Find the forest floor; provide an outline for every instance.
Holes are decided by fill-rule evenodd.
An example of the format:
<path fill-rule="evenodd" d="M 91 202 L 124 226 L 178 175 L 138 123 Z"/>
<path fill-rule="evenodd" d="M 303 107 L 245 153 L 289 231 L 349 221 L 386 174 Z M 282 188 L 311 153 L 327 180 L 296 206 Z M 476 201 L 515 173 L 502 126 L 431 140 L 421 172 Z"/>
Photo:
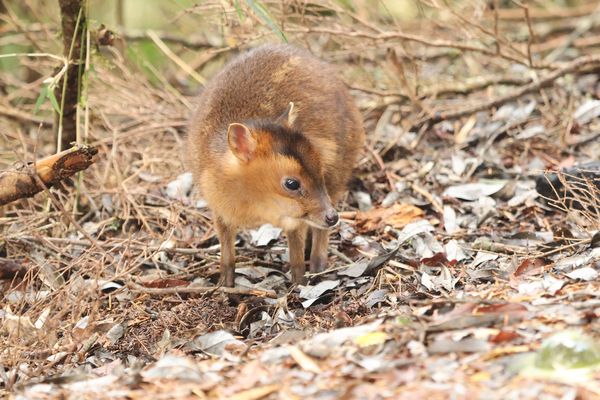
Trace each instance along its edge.
<path fill-rule="evenodd" d="M 482 398 L 600 399 L 600 93 L 599 10 L 591 1 L 572 8 L 509 8 L 491 11 L 478 2 L 459 10 L 439 5 L 420 20 L 405 23 L 373 21 L 328 2 L 321 6 L 288 2 L 294 13 L 273 9 L 274 20 L 285 20 L 286 38 L 338 66 L 364 116 L 367 142 L 345 200 L 339 206 L 342 222 L 331 234 L 329 268 L 298 288 L 289 281 L 285 235 L 271 226 L 239 233 L 237 244 L 236 292 L 217 287 L 219 247 L 206 205 L 193 189 L 181 157 L 186 124 L 197 94 L 182 63 L 208 77 L 241 49 L 278 38 L 255 17 L 239 22 L 235 9 L 227 10 L 222 41 L 192 37 L 161 40 L 177 52 L 162 56 L 172 62 L 161 71 L 129 60 L 124 49 L 138 37 L 95 44 L 85 103 L 89 111 L 82 140 L 100 150 L 95 163 L 68 183 L 4 207 L 0 215 L 0 394 L 14 398 L 223 398 L 238 399 L 313 398 Z M 21 76 L 5 71 L 0 76 L 0 167 L 4 169 L 53 153 L 52 104 L 48 100 L 34 113 L 43 81 L 56 72 L 56 59 L 44 57 L 20 57 Z M 60 39 L 49 28 L 29 29 L 9 18 L 14 35 L 51 53 Z M 564 189 L 550 190 L 548 182 L 559 182 Z"/>

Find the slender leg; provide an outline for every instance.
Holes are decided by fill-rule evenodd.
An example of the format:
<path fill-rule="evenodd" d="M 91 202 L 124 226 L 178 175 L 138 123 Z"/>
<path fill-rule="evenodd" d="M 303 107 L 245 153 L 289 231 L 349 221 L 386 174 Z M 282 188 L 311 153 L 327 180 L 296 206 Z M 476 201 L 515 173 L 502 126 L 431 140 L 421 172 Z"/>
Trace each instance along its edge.
<path fill-rule="evenodd" d="M 323 271 L 326 268 L 328 260 L 328 253 L 329 231 L 315 228 L 312 228 L 312 247 L 310 261 L 310 271 L 314 273 Z"/>
<path fill-rule="evenodd" d="M 304 277 L 306 266 L 305 268 L 304 255 L 305 241 L 307 229 L 307 225 L 303 225 L 296 229 L 287 232 L 290 260 L 292 279 L 294 283 L 300 284 L 306 282 Z"/>
<path fill-rule="evenodd" d="M 305 238 L 304 257 L 305 260 L 310 260 L 310 256 L 312 248 L 312 229 L 307 229 L 307 233 Z"/>
<path fill-rule="evenodd" d="M 221 250 L 220 263 L 220 284 L 229 287 L 234 287 L 235 256 L 235 237 L 236 231 L 235 227 L 225 224 L 222 219 L 217 217 L 215 221 L 215 227 L 220 243 Z"/>

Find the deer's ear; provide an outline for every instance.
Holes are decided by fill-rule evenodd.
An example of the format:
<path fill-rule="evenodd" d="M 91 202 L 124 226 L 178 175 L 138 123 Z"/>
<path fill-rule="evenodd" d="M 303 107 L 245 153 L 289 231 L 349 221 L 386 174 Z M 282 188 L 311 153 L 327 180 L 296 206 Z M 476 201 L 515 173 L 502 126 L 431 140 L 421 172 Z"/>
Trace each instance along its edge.
<path fill-rule="evenodd" d="M 233 154 L 239 159 L 245 162 L 249 162 L 253 158 L 257 144 L 256 138 L 249 128 L 243 124 L 239 123 L 231 123 L 228 128 L 228 145 Z"/>
<path fill-rule="evenodd" d="M 287 125 L 288 127 L 292 126 L 297 116 L 296 109 L 293 102 L 290 102 L 283 114 L 282 114 L 278 117 L 278 121 L 283 124 Z"/>

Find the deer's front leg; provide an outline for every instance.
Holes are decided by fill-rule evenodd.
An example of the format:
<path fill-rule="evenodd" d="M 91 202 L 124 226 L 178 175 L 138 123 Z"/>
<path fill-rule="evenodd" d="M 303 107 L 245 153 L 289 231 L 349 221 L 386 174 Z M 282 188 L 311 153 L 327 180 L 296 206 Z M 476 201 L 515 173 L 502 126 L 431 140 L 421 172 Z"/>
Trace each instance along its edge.
<path fill-rule="evenodd" d="M 217 217 L 215 221 L 215 227 L 220 243 L 221 250 L 220 261 L 220 284 L 229 287 L 234 287 L 235 254 L 235 242 L 236 228 L 225 223 L 221 218 Z"/>
<path fill-rule="evenodd" d="M 301 284 L 305 282 L 305 269 L 304 252 L 306 235 L 307 229 L 306 225 L 302 225 L 302 226 L 294 230 L 287 232 L 289 252 L 290 266 L 292 276 L 292 280 L 294 283 Z"/>
<path fill-rule="evenodd" d="M 328 257 L 328 253 L 329 231 L 315 228 L 312 228 L 312 245 L 310 261 L 310 271 L 313 273 L 321 272 L 327 267 Z"/>

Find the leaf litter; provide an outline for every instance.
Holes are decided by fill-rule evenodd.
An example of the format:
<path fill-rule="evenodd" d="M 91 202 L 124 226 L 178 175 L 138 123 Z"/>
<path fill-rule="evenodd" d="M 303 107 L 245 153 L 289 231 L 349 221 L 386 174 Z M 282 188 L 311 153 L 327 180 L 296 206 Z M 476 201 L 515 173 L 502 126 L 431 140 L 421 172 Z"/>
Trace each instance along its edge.
<path fill-rule="evenodd" d="M 99 116 L 90 120 L 94 137 L 108 155 L 82 175 L 80 197 L 71 186 L 51 191 L 84 228 L 82 233 L 43 194 L 3 211 L 0 265 L 22 265 L 28 273 L 2 279 L 0 370 L 0 393 L 19 398 L 188 398 L 195 396 L 205 398 L 593 398 L 600 395 L 598 361 L 599 263 L 598 243 L 599 197 L 593 174 L 579 175 L 580 186 L 561 175 L 598 157 L 598 107 L 597 77 L 573 73 L 545 88 L 454 119 L 420 125 L 423 115 L 442 115 L 460 104 L 478 104 L 504 95 L 515 82 L 447 93 L 439 86 L 440 76 L 462 84 L 481 68 L 499 75 L 515 70 L 526 76 L 544 73 L 495 54 L 482 57 L 483 64 L 467 50 L 451 54 L 423 43 L 402 42 L 407 71 L 390 70 L 376 46 L 368 50 L 342 18 L 333 24 L 347 35 L 298 31 L 297 36 L 330 61 L 338 63 L 364 116 L 369 140 L 345 201 L 340 204 L 341 225 L 331 233 L 329 270 L 309 275 L 306 286 L 294 287 L 290 284 L 285 236 L 269 225 L 237 235 L 236 293 L 225 293 L 217 286 L 219 247 L 204 199 L 192 189 L 190 173 L 180 168 L 180 142 L 187 119 L 190 87 L 179 86 L 184 79 L 173 74 L 173 90 L 155 87 L 145 75 L 116 59 L 104 59 L 94 67 L 103 79 L 91 81 L 90 104 Z M 40 130 L 39 137 L 52 137 L 49 128 L 2 117 L 12 148 L 51 150 L 52 144 L 27 133 Z M 316 31 L 333 22 L 328 12 L 307 3 L 302 19 Z M 439 24 L 417 27 L 407 24 L 407 31 L 462 41 L 463 26 L 438 32 Z M 505 30 L 518 24 L 478 9 L 470 11 Z M 407 96 L 387 92 L 411 89 L 397 78 L 403 74 L 418 83 L 419 92 Z M 550 192 L 540 192 L 538 184 L 547 168 L 562 186 L 545 186 Z M 53 66 L 28 60 L 28 67 L 49 74 Z M 378 77 L 369 89 L 358 84 L 363 73 Z M 230 58 L 232 46 L 224 44 L 214 57 Z M 22 102 L 19 116 L 31 114 L 35 105 Z M 532 18 L 536 31 L 553 24 Z M 2 152 L 0 160 L 5 167 L 14 161 Z M 390 49 L 400 42 L 379 38 Z M 588 51 L 574 46 L 574 53 Z"/>

